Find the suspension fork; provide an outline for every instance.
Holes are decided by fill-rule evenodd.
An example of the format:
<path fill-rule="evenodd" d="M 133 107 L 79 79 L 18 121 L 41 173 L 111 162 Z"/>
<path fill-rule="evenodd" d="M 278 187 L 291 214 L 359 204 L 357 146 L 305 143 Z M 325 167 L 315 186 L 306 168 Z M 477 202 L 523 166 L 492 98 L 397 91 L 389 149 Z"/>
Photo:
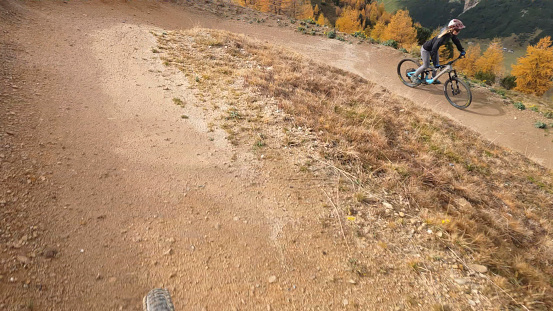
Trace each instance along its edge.
<path fill-rule="evenodd" d="M 452 80 L 453 78 L 457 78 L 458 77 L 455 69 L 454 69 L 450 71 L 449 72 L 449 79 Z"/>

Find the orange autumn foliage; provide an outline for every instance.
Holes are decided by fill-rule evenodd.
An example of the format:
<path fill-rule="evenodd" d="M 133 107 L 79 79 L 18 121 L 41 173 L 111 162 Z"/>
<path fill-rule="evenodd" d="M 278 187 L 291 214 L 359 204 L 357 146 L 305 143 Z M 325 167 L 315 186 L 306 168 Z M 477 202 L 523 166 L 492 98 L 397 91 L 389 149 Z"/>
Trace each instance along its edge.
<path fill-rule="evenodd" d="M 535 46 L 528 46 L 526 55 L 517 59 L 517 64 L 513 65 L 511 74 L 515 76 L 517 85 L 514 90 L 526 93 L 533 94 L 540 96 L 542 95 L 553 86 L 552 77 L 553 79 L 553 48 L 550 36 L 542 38 Z"/>
<path fill-rule="evenodd" d="M 500 40 L 494 39 L 486 50 L 479 59 L 476 60 L 475 64 L 477 68 L 477 71 L 488 73 L 492 73 L 496 76 L 500 76 L 503 72 L 503 64 L 504 58 Z"/>
<path fill-rule="evenodd" d="M 382 40 L 394 40 L 399 43 L 403 47 L 407 47 L 411 45 L 416 42 L 416 30 L 413 26 L 413 21 L 409 15 L 409 11 L 405 10 L 398 10 L 395 15 L 391 18 L 390 22 L 385 29 L 381 37 Z"/>
<path fill-rule="evenodd" d="M 476 61 L 481 57 L 481 48 L 479 44 L 475 44 L 477 45 L 472 45 L 467 48 L 465 58 L 459 60 L 455 64 L 458 70 L 465 74 L 467 76 L 474 76 L 478 70 L 476 65 Z M 459 56 L 459 51 L 455 50 L 455 57 Z"/>
<path fill-rule="evenodd" d="M 359 20 L 359 11 L 352 9 L 348 7 L 343 10 L 340 16 L 336 21 L 335 25 L 338 30 L 342 32 L 349 33 L 353 33 L 357 31 L 362 30 L 362 26 Z"/>

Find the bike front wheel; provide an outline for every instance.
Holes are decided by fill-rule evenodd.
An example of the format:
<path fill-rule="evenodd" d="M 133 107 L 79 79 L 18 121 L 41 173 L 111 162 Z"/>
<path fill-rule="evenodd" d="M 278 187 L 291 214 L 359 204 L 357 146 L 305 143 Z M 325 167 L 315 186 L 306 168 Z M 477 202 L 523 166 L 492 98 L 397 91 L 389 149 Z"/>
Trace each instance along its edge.
<path fill-rule="evenodd" d="M 152 290 L 144 297 L 143 302 L 143 311 L 174 311 L 174 307 L 169 293 L 166 289 L 157 288 Z"/>
<path fill-rule="evenodd" d="M 410 78 L 414 75 L 415 72 L 421 65 L 419 61 L 414 59 L 402 59 L 398 64 L 397 69 L 397 73 L 399 78 L 405 86 L 413 87 L 417 86 L 416 84 L 412 83 Z"/>
<path fill-rule="evenodd" d="M 453 77 L 445 82 L 444 87 L 444 92 L 445 96 L 451 105 L 459 109 L 464 109 L 470 106 L 472 99 L 472 95 L 469 86 L 463 81 L 457 77 Z"/>

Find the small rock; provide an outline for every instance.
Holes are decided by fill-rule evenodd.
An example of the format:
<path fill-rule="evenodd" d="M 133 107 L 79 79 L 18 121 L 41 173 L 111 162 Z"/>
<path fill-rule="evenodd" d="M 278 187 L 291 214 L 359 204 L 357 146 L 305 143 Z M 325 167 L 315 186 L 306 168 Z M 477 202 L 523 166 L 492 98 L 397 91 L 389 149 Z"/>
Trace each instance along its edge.
<path fill-rule="evenodd" d="M 399 212 L 399 216 L 403 218 L 404 216 L 405 218 L 405 214 L 403 212 Z"/>
<path fill-rule="evenodd" d="M 43 252 L 42 255 L 46 258 L 53 258 L 57 256 L 58 250 L 54 248 L 50 247 L 46 247 Z"/>
<path fill-rule="evenodd" d="M 173 253 L 173 249 L 171 248 L 167 250 L 164 252 L 164 255 L 168 256 L 166 255 L 172 255 Z"/>
<path fill-rule="evenodd" d="M 30 264 L 31 261 L 30 260 L 28 257 L 20 255 L 19 254 L 16 258 L 19 262 L 25 265 Z"/>
<path fill-rule="evenodd" d="M 274 276 L 270 276 L 268 280 L 270 284 L 271 283 L 275 283 L 277 281 L 277 277 L 273 275 Z"/>
<path fill-rule="evenodd" d="M 467 280 L 463 278 L 455 278 L 454 280 L 457 284 L 462 285 L 466 284 L 467 282 Z"/>
<path fill-rule="evenodd" d="M 485 266 L 477 264 L 468 264 L 467 267 L 471 270 L 473 270 L 479 273 L 486 273 L 488 270 L 489 269 Z"/>

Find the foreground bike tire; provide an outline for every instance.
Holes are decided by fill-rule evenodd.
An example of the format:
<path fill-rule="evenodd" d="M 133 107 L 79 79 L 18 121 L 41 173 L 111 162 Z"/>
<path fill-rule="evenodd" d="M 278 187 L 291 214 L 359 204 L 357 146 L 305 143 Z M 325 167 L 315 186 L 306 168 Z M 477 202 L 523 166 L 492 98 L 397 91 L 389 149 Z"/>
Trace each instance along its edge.
<path fill-rule="evenodd" d="M 397 73 L 399 78 L 402 82 L 404 84 L 407 86 L 412 87 L 416 87 L 417 85 L 411 82 L 409 73 L 414 73 L 421 65 L 420 61 L 413 59 L 402 59 L 398 64 L 397 69 Z"/>
<path fill-rule="evenodd" d="M 472 94 L 468 85 L 463 81 L 457 77 L 453 77 L 445 82 L 444 87 L 444 94 L 447 99 L 451 105 L 459 109 L 464 109 L 470 106 L 472 99 Z"/>
<path fill-rule="evenodd" d="M 158 289 L 160 288 L 151 290 L 144 298 L 143 301 L 143 311 L 174 311 L 174 307 L 169 293 L 166 289 Z"/>

